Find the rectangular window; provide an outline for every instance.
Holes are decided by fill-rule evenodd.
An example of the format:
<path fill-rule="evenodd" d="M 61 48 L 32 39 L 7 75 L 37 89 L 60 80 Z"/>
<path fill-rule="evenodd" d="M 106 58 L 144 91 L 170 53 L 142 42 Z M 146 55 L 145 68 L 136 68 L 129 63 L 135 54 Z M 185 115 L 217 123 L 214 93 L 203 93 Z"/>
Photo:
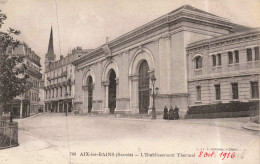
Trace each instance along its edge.
<path fill-rule="evenodd" d="M 249 48 L 247 50 L 247 61 L 252 61 L 252 50 L 253 49 Z"/>
<path fill-rule="evenodd" d="M 235 63 L 239 63 L 239 51 L 237 49 L 235 52 Z"/>
<path fill-rule="evenodd" d="M 256 47 L 254 48 L 255 52 L 255 60 L 259 60 L 259 47 Z"/>
<path fill-rule="evenodd" d="M 218 65 L 220 66 L 222 64 L 221 59 L 221 54 L 219 54 L 217 55 L 218 59 Z"/>
<path fill-rule="evenodd" d="M 238 99 L 238 83 L 234 83 L 230 84 L 232 85 L 232 98 L 234 99 Z"/>
<path fill-rule="evenodd" d="M 258 82 L 251 82 L 251 88 L 252 98 L 259 98 L 259 91 Z"/>
<path fill-rule="evenodd" d="M 201 86 L 197 86 L 196 88 L 197 92 L 197 101 L 201 101 Z"/>
<path fill-rule="evenodd" d="M 60 88 L 60 97 L 62 97 L 62 88 Z"/>
<path fill-rule="evenodd" d="M 215 85 L 215 88 L 216 100 L 220 100 L 221 98 L 220 85 Z"/>
<path fill-rule="evenodd" d="M 229 62 L 229 64 L 232 64 L 233 62 L 233 53 L 232 52 L 228 52 Z"/>
<path fill-rule="evenodd" d="M 213 66 L 216 66 L 216 57 L 217 56 L 213 55 Z"/>

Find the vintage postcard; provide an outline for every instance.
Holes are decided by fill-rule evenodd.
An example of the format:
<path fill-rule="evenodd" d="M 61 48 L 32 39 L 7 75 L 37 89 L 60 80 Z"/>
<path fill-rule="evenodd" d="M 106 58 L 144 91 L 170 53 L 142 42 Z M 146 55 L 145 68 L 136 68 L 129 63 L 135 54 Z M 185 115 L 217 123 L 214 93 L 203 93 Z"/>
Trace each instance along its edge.
<path fill-rule="evenodd" d="M 88 164 L 123 163 L 150 164 L 259 164 L 260 131 L 259 116 L 260 62 L 259 50 L 260 44 L 260 0 L 94 0 L 0 0 L 0 164 L 7 164 Z"/>

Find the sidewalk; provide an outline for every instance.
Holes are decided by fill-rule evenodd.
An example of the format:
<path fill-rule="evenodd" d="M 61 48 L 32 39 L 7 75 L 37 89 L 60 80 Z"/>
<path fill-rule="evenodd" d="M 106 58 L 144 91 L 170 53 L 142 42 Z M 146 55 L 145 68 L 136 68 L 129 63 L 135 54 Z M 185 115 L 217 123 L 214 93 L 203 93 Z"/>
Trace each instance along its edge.
<path fill-rule="evenodd" d="M 13 118 L 13 121 L 24 120 L 31 118 L 32 118 L 41 114 L 43 113 L 37 113 L 35 114 L 36 113 L 32 114 L 28 117 L 20 118 Z M 8 115 L 2 115 L 4 116 L 0 116 L 0 120 L 9 120 L 10 118 L 10 116 Z"/>
<path fill-rule="evenodd" d="M 96 118 L 114 119 L 119 120 L 129 120 L 136 121 L 155 122 L 163 122 L 171 124 L 191 124 L 206 125 L 222 127 L 231 129 L 242 130 L 251 130 L 253 129 L 245 128 L 243 127 L 250 122 L 250 117 L 246 117 L 228 118 L 222 118 L 202 119 L 187 119 L 171 120 L 167 120 L 163 119 L 163 115 L 157 115 L 156 119 L 150 119 L 152 118 L 148 116 L 138 115 L 117 115 L 97 114 L 78 114 L 80 115 L 69 114 L 69 116 L 83 117 Z"/>
<path fill-rule="evenodd" d="M 244 128 L 249 130 L 260 131 L 260 124 L 255 123 L 250 121 L 249 123 L 248 121 L 248 123 L 244 125 Z"/>

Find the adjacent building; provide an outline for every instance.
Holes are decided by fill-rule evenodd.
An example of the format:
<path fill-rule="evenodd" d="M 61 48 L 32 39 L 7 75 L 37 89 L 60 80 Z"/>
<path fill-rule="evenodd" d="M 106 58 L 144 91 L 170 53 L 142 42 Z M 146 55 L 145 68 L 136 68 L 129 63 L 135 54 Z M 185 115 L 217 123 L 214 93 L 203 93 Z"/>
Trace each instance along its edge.
<path fill-rule="evenodd" d="M 181 118 L 186 114 L 189 105 L 197 105 L 210 104 L 220 101 L 224 103 L 231 101 L 244 101 L 259 100 L 259 53 L 260 29 L 255 29 L 238 25 L 226 19 L 190 6 L 185 5 L 142 26 L 102 45 L 82 56 L 70 61 L 70 65 L 75 71 L 74 79 L 75 77 L 75 94 L 74 101 L 75 109 L 82 113 L 125 114 L 150 114 L 153 104 L 151 95 L 153 88 L 151 77 L 154 76 L 156 78 L 154 90 L 156 94 L 155 99 L 156 112 L 162 113 L 164 106 L 179 106 Z M 49 79 L 48 81 L 47 98 L 54 99 L 56 95 L 64 97 L 67 85 L 56 81 L 60 79 L 68 80 L 68 76 L 62 76 L 61 71 L 57 74 L 52 68 L 51 71 L 47 71 Z M 60 103 L 56 102 L 56 106 Z"/>
<path fill-rule="evenodd" d="M 65 111 L 71 112 L 73 107 L 74 99 L 74 94 L 75 94 L 74 90 L 75 78 L 74 71 L 75 67 L 72 64 L 72 62 L 83 55 L 90 50 L 84 50 L 80 47 L 73 49 L 71 53 L 64 57 L 61 55 L 59 60 L 56 60 L 56 55 L 54 54 L 53 41 L 53 33 L 51 29 L 48 51 L 45 57 L 45 64 L 44 83 L 45 81 L 44 88 L 44 95 L 45 111 L 58 112 L 67 112 Z"/>
<path fill-rule="evenodd" d="M 45 111 L 44 104 L 45 106 L 44 101 L 44 97 L 45 99 L 44 94 L 44 76 L 42 76 L 42 79 L 40 80 L 40 84 L 39 88 L 40 86 L 39 91 L 39 112 L 44 112 Z"/>
<path fill-rule="evenodd" d="M 23 61 L 27 68 L 25 72 L 25 73 L 29 75 L 29 78 L 27 79 L 26 86 L 26 90 L 24 94 L 16 97 L 13 101 L 13 107 L 14 117 L 22 118 L 23 117 L 27 117 L 33 114 L 34 114 L 38 113 L 39 103 L 39 90 L 40 82 L 42 77 L 41 70 L 40 58 L 26 43 L 22 43 L 17 46 L 17 47 L 13 49 L 9 49 L 8 52 L 10 55 L 19 56 L 23 57 Z"/>
<path fill-rule="evenodd" d="M 199 105 L 217 103 L 227 103 L 235 101 L 247 102 L 252 101 L 259 101 L 260 60 L 259 59 L 260 33 L 260 28 L 256 29 L 248 29 L 238 32 L 234 32 L 234 33 L 192 43 L 187 46 L 188 72 L 188 79 L 189 105 Z"/>

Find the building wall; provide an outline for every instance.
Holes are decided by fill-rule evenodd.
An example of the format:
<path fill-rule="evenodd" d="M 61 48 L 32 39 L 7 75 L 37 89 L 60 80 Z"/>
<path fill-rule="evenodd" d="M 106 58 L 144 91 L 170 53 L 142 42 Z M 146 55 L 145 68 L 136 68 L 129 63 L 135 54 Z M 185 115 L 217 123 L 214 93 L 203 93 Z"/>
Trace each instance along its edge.
<path fill-rule="evenodd" d="M 245 32 L 234 36 L 229 38 L 223 38 L 225 43 L 220 44 L 213 40 L 210 42 L 212 43 L 211 47 L 205 47 L 206 45 L 193 46 L 192 48 L 188 48 L 188 74 L 189 78 L 188 82 L 189 102 L 190 105 L 197 105 L 217 103 L 221 102 L 226 103 L 234 101 L 241 101 L 246 102 L 255 100 L 259 100 L 259 98 L 252 98 L 251 82 L 257 82 L 259 87 L 259 73 L 260 61 L 255 58 L 255 54 L 254 47 L 260 47 L 260 38 L 255 36 L 259 35 L 259 30 L 257 30 L 253 32 Z M 238 83 L 238 99 L 234 100 L 232 97 L 232 83 Z M 196 62 L 196 56 L 202 56 L 202 68 L 197 69 L 195 68 Z M 220 85 L 220 91 L 221 99 L 216 101 L 216 96 L 215 85 Z M 213 56 L 220 54 L 221 56 L 221 65 L 218 65 L 218 59 L 216 56 L 216 66 L 213 65 Z M 247 49 L 252 49 L 252 61 L 247 61 Z M 197 100 L 197 86 L 201 86 L 201 100 Z M 233 63 L 229 63 L 229 52 L 233 52 Z M 240 62 L 236 63 L 235 51 L 239 51 L 239 61 Z M 221 42 L 221 37 L 218 41 Z M 199 46 L 204 48 L 199 49 Z M 194 49 L 198 48 L 197 50 Z"/>
<path fill-rule="evenodd" d="M 199 82 L 190 82 L 189 84 L 189 88 L 190 98 L 189 96 L 190 105 L 200 105 L 218 103 L 226 103 L 236 101 L 246 102 L 251 101 L 259 100 L 259 97 L 258 99 L 252 98 L 251 82 L 259 82 L 260 76 L 258 75 L 245 75 L 247 76 L 229 77 L 220 79 L 216 80 L 216 79 L 207 80 L 203 80 Z M 234 83 L 238 83 L 238 99 L 233 99 L 232 96 L 232 88 L 231 84 Z M 221 96 L 221 100 L 216 100 L 216 96 L 214 84 L 215 86 L 216 84 L 220 85 Z M 196 98 L 196 86 L 201 86 L 201 99 L 199 102 Z"/>

